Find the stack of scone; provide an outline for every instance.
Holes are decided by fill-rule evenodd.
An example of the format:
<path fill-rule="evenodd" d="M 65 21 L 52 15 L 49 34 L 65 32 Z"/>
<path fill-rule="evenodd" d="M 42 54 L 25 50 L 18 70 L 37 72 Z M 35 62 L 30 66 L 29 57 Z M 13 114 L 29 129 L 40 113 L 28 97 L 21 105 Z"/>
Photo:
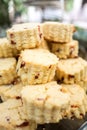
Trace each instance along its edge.
<path fill-rule="evenodd" d="M 0 94 L 2 101 L 0 105 L 0 130 L 36 130 L 38 124 L 51 123 L 56 123 L 63 119 L 71 119 L 75 117 L 81 119 L 83 118 L 87 111 L 87 98 L 86 94 L 87 86 L 86 87 L 87 82 L 86 78 L 87 74 L 87 62 L 78 56 L 78 41 L 72 40 L 72 36 L 75 29 L 73 25 L 60 23 L 56 22 L 48 22 L 41 24 L 33 23 L 29 23 L 14 25 L 9 29 L 7 31 L 7 38 L 0 39 Z"/>
<path fill-rule="evenodd" d="M 43 30 L 45 39 L 50 42 L 48 42 L 48 43 L 51 48 L 51 52 L 52 52 L 60 59 L 58 63 L 56 74 L 57 81 L 61 83 L 70 84 L 75 84 L 73 83 L 80 84 L 83 88 L 84 86 L 85 91 L 87 91 L 87 62 L 85 60 L 78 56 L 79 49 L 79 45 L 78 41 L 74 40 L 73 40 L 72 36 L 74 31 L 75 31 L 75 27 L 72 25 L 67 25 L 59 23 L 55 24 L 53 21 L 52 23 L 46 22 L 43 26 Z"/>

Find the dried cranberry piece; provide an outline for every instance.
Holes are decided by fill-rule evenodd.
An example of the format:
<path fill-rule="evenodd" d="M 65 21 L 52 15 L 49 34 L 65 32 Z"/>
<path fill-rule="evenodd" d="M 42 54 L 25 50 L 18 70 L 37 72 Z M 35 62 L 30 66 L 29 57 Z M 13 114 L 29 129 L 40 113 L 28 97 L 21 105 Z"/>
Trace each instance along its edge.
<path fill-rule="evenodd" d="M 6 117 L 6 119 L 9 123 L 10 120 L 10 117 Z"/>
<path fill-rule="evenodd" d="M 68 79 L 74 78 L 74 75 L 68 75 Z"/>
<path fill-rule="evenodd" d="M 70 49 L 70 55 L 72 55 L 75 49 L 74 46 L 71 46 Z"/>
<path fill-rule="evenodd" d="M 20 67 L 21 67 L 21 68 L 25 66 L 25 62 L 23 60 Z"/>
<path fill-rule="evenodd" d="M 59 48 L 58 47 L 57 52 L 60 52 L 62 50 Z"/>
<path fill-rule="evenodd" d="M 25 121 L 27 122 L 25 122 L 21 124 L 16 126 L 17 127 L 25 127 L 29 125 L 29 122 Z"/>
<path fill-rule="evenodd" d="M 71 105 L 72 108 L 78 108 L 78 106 L 76 105 Z"/>
<path fill-rule="evenodd" d="M 10 37 L 13 38 L 14 34 L 12 33 L 11 32 Z"/>
<path fill-rule="evenodd" d="M 20 96 L 16 96 L 17 101 L 18 100 L 22 98 Z"/>
<path fill-rule="evenodd" d="M 13 45 L 17 43 L 12 40 L 11 41 L 11 45 L 12 43 Z"/>
<path fill-rule="evenodd" d="M 40 74 L 38 73 L 35 77 L 35 79 L 39 79 L 38 78 Z"/>
<path fill-rule="evenodd" d="M 50 70 L 51 66 L 51 64 L 49 67 Z"/>

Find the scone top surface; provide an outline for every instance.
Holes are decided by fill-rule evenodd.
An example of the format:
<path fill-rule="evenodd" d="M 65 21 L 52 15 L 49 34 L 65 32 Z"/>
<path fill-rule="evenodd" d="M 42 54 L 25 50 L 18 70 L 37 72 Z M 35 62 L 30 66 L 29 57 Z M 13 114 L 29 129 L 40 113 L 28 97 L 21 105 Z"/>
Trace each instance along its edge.
<path fill-rule="evenodd" d="M 87 66 L 87 62 L 81 58 L 79 57 L 77 58 L 70 59 L 64 60 L 60 60 L 58 63 L 58 69 L 65 72 L 67 74 L 74 74 L 79 71 L 83 69 L 85 69 L 83 68 Z"/>
<path fill-rule="evenodd" d="M 26 63 L 38 64 L 43 66 L 51 64 L 54 64 L 58 62 L 58 58 L 53 54 L 46 50 L 42 49 L 32 49 L 30 50 L 26 50 L 22 51 L 22 52 L 20 57 L 22 57 L 22 60 Z"/>
<path fill-rule="evenodd" d="M 14 58 L 3 58 L 5 59 L 0 59 L 0 71 L 2 71 L 8 69 L 13 66 L 14 66 L 15 63 L 16 65 L 16 59 Z"/>
<path fill-rule="evenodd" d="M 73 24 L 62 23 L 58 22 L 44 22 L 43 24 L 43 28 L 46 27 L 50 29 L 51 30 L 52 28 L 53 31 L 57 31 L 55 30 L 59 28 L 59 33 L 62 29 L 63 32 L 65 28 L 66 31 L 73 32 L 75 31 L 75 26 L 74 28 Z M 54 27 L 54 28 L 53 29 L 53 27 Z M 44 29 L 43 30 L 44 32 Z"/>
<path fill-rule="evenodd" d="M 17 24 L 12 26 L 12 28 L 7 30 L 9 33 L 11 31 L 16 32 L 19 31 L 17 32 L 22 31 L 23 31 L 27 29 L 29 30 L 33 30 L 34 29 L 40 25 L 39 23 L 26 23 L 22 24 Z"/>
<path fill-rule="evenodd" d="M 67 105 L 69 103 L 70 99 L 69 94 L 67 90 L 68 89 L 64 89 L 64 90 L 63 92 L 63 88 L 54 81 L 46 84 L 37 85 L 35 86 L 36 85 L 31 85 L 27 86 L 24 88 L 23 89 L 21 93 L 23 99 L 27 101 L 25 102 L 35 105 L 37 107 L 41 107 L 41 109 L 44 105 L 46 108 L 51 108 L 55 107 L 56 109 L 56 107 L 60 109 Z"/>

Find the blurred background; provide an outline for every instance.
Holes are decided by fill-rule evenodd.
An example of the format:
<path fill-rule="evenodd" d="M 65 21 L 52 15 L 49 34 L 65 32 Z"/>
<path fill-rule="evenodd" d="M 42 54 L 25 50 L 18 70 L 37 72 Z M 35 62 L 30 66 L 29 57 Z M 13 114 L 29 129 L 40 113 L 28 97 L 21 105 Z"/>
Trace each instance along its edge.
<path fill-rule="evenodd" d="M 48 20 L 51 21 L 59 21 L 63 22 L 70 23 L 74 24 L 76 26 L 77 30 L 74 35 L 73 38 L 79 40 L 80 46 L 80 55 L 86 59 L 87 59 L 87 53 L 86 55 L 87 47 L 87 0 L 0 0 L 0 37 L 4 37 L 6 34 L 6 29 L 10 27 L 11 25 L 19 23 L 28 22 L 43 22 Z"/>

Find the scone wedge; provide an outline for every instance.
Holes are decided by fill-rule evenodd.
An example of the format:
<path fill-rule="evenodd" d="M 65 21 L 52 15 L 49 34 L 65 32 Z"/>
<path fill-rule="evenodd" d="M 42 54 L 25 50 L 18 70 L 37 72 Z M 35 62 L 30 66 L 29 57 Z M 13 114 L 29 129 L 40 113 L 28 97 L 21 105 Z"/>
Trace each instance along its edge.
<path fill-rule="evenodd" d="M 36 130 L 36 123 L 35 123 L 31 121 L 27 120 L 27 116 L 26 115 L 23 111 L 23 105 L 21 100 L 11 99 L 9 99 L 9 100 L 5 102 L 0 104 L 0 130 Z"/>
<path fill-rule="evenodd" d="M 28 50 L 29 49 L 22 51 L 18 60 L 17 67 L 17 73 L 20 78 L 21 78 L 22 82 L 24 85 L 31 84 L 41 84 L 46 83 L 52 81 L 55 75 L 56 67 L 57 67 L 58 59 L 59 58 L 55 57 L 57 56 L 51 53 L 47 50 L 43 49 L 32 49 Z"/>
<path fill-rule="evenodd" d="M 13 82 L 14 78 L 18 77 L 17 76 L 16 71 L 16 59 L 14 58 L 1 58 L 0 61 L 0 85 L 9 84 L 12 82 Z"/>
<path fill-rule="evenodd" d="M 25 49 L 38 47 L 40 44 L 42 40 L 42 32 L 41 25 L 36 23 L 24 23 L 26 24 L 21 24 L 12 26 L 12 28 L 8 29 L 7 32 L 7 37 L 10 42 L 10 44 L 14 45 L 19 50 Z"/>
<path fill-rule="evenodd" d="M 46 22 L 44 23 L 43 24 L 43 34 L 45 39 L 49 41 L 58 42 L 64 43 L 65 42 L 66 43 L 71 41 L 72 39 L 73 32 L 75 29 L 73 25 L 69 24 L 62 23 L 56 22 Z"/>
<path fill-rule="evenodd" d="M 67 111 L 69 106 L 70 98 L 69 94 L 67 90 L 67 89 L 64 88 L 64 89 L 54 81 L 46 84 L 36 85 L 31 85 L 24 87 L 21 93 L 22 98 L 24 106 L 25 106 L 25 110 L 28 116 L 29 119 L 30 117 L 30 120 L 34 120 L 35 122 L 40 124 L 49 123 L 54 123 L 59 122 L 66 114 L 67 116 Z"/>

